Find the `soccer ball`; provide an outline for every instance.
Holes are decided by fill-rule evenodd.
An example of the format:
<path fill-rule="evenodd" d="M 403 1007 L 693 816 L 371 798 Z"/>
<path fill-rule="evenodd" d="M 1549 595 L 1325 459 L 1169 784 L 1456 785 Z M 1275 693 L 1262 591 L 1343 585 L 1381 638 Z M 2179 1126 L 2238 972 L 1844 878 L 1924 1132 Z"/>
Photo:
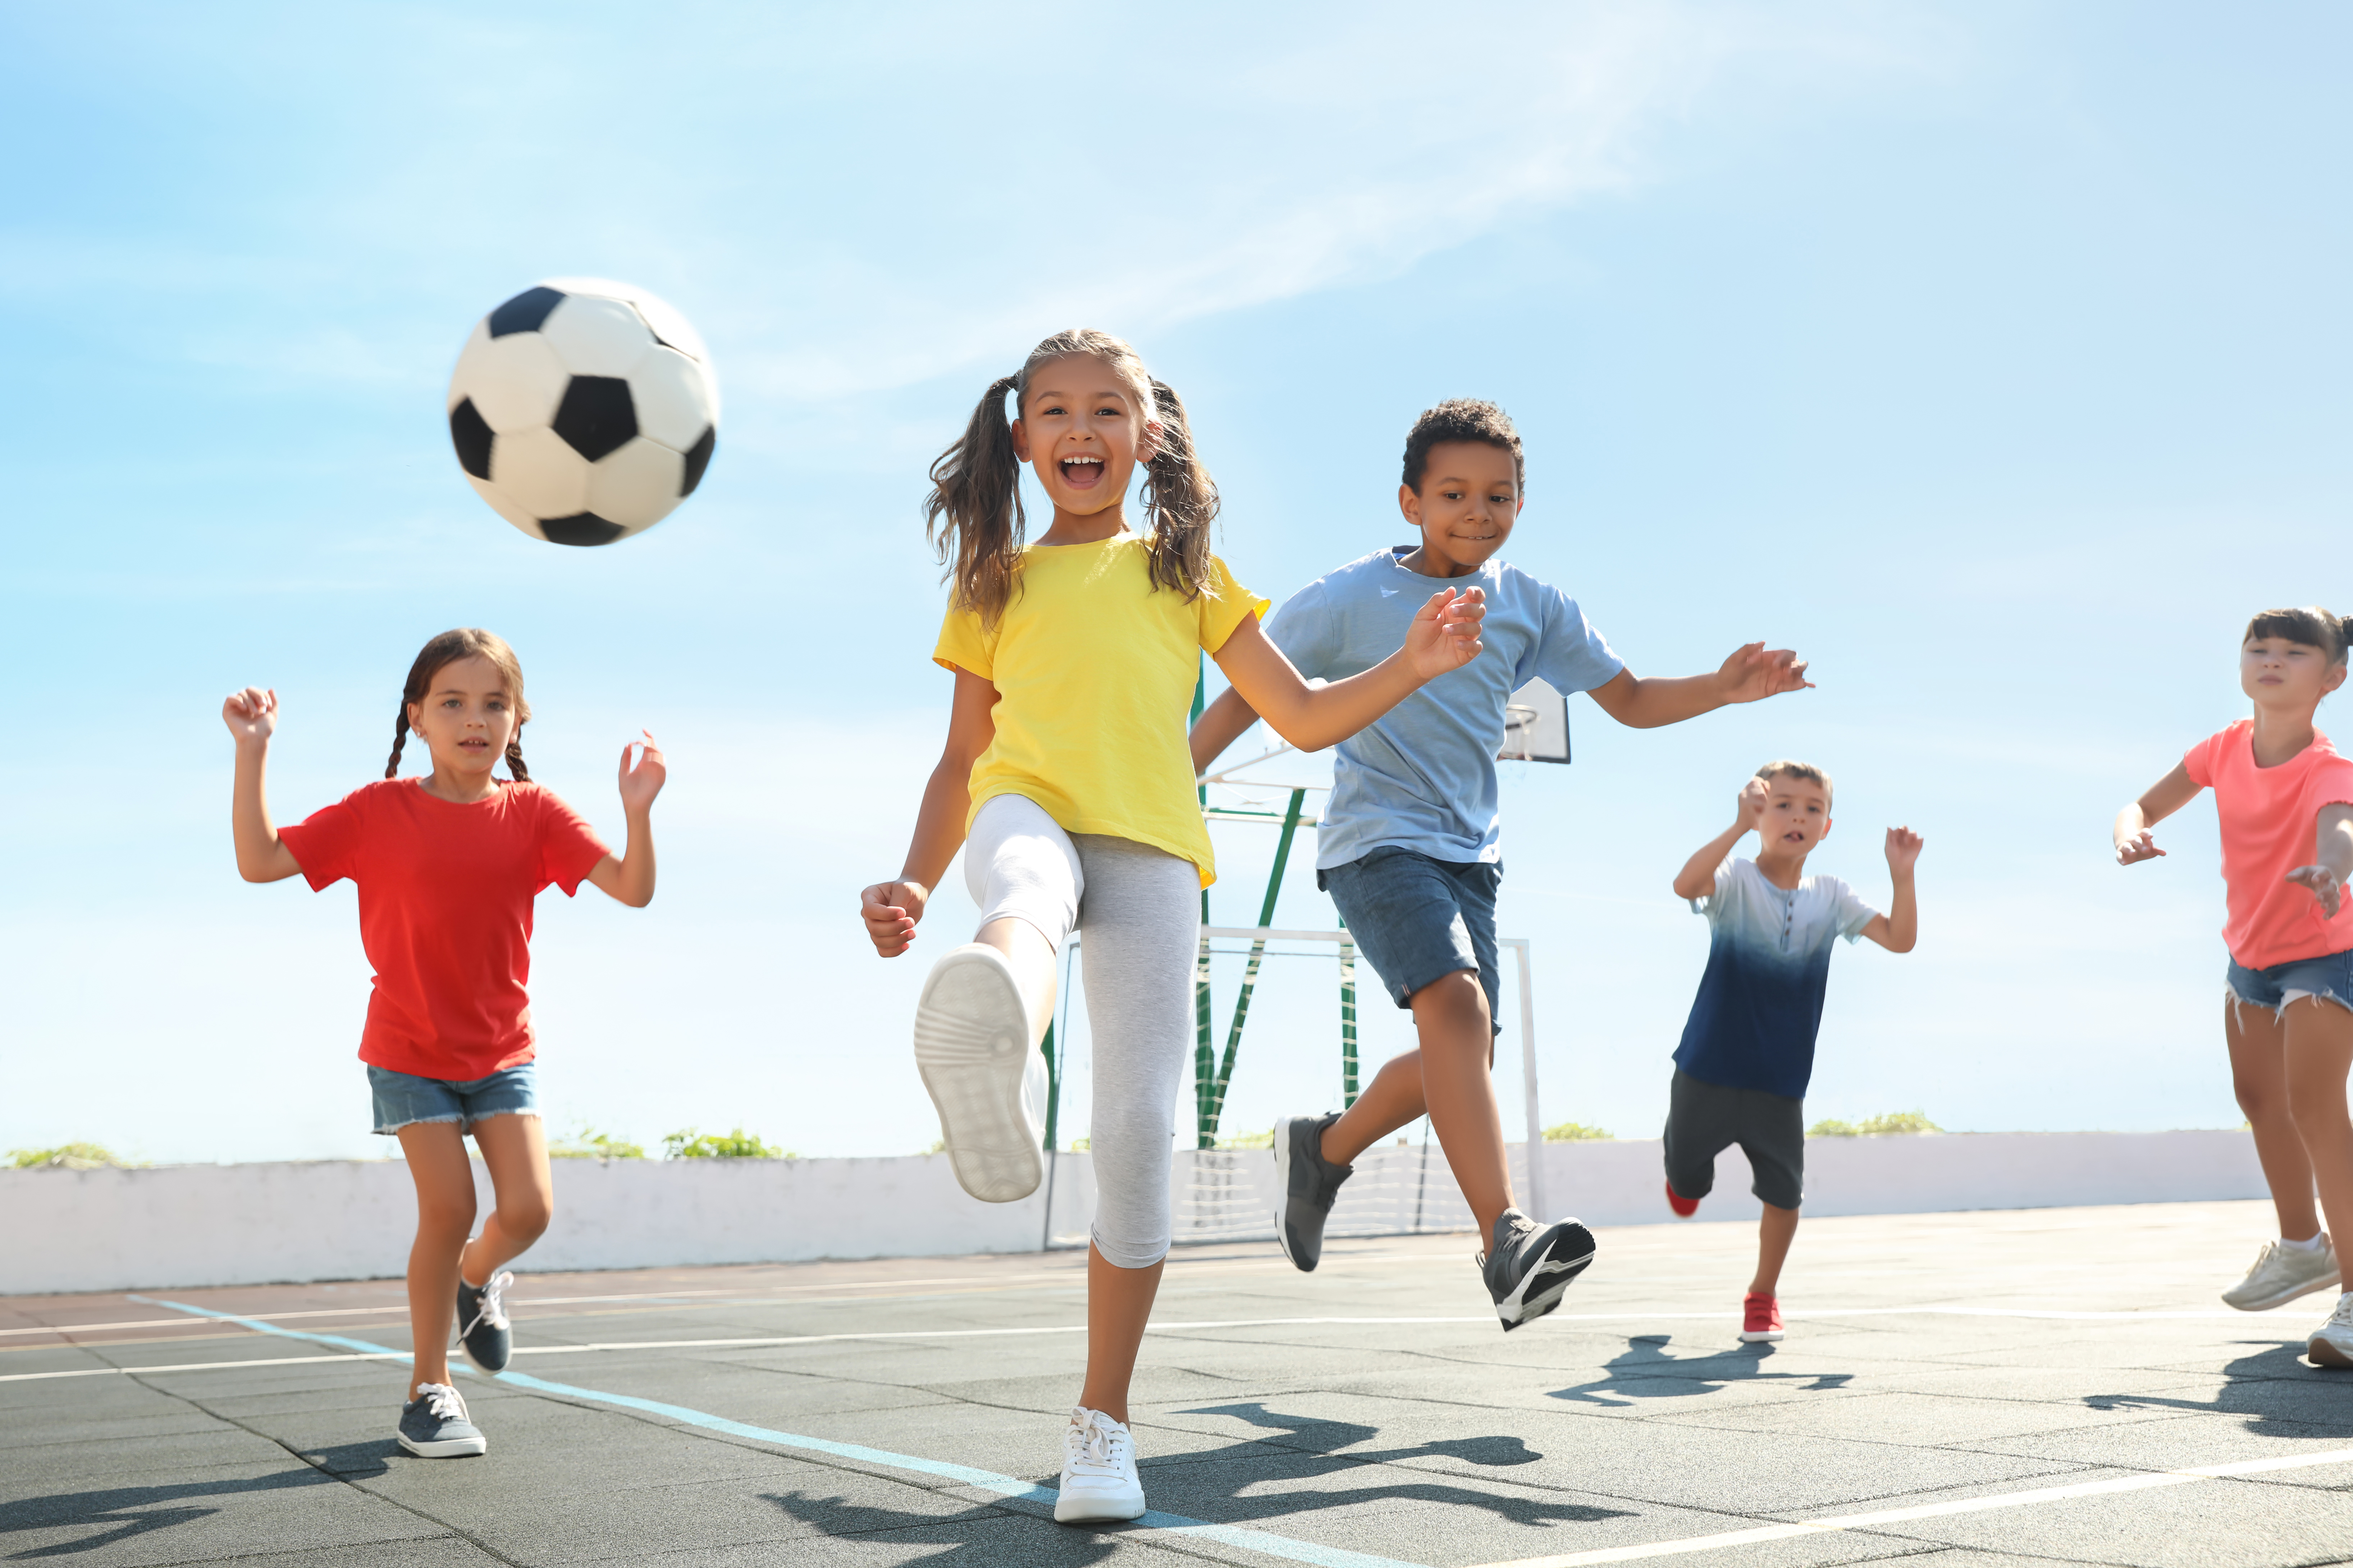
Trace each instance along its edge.
<path fill-rule="evenodd" d="M 446 399 L 450 433 L 460 467 L 475 489 L 501 516 L 531 537 L 567 545 L 603 545 L 659 522 L 699 486 L 714 449 L 719 398 L 706 348 L 682 313 L 645 290 L 603 279 L 555 279 L 539 284 L 501 303 L 477 324 L 459 357 Z"/>

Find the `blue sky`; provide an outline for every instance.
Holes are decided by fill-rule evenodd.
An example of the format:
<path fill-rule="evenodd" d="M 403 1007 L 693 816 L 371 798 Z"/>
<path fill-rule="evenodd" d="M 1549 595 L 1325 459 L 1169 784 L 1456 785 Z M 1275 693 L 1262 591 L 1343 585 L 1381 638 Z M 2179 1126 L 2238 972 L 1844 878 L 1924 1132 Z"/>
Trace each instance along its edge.
<path fill-rule="evenodd" d="M 858 886 L 894 872 L 944 722 L 948 679 L 927 662 L 941 595 L 917 520 L 925 465 L 1034 340 L 1071 323 L 1123 332 L 1187 398 L 1228 502 L 1219 548 L 1248 584 L 1276 595 L 1399 534 L 1395 457 L 1414 413 L 1444 395 L 1493 396 L 1526 434 L 1531 498 L 1511 558 L 1571 592 L 1640 673 L 1688 673 L 1760 637 L 1812 657 L 1820 689 L 1657 732 L 1624 732 L 1577 699 L 1575 766 L 1508 771 L 1503 925 L 1534 942 L 1545 1115 L 1652 1135 L 1705 937 L 1666 885 L 1758 761 L 1796 753 L 1837 774 L 1839 826 L 1815 862 L 1883 897 L 1879 830 L 1900 820 L 1926 833 L 1919 952 L 1839 955 L 1810 1107 L 1820 1116 L 1918 1107 L 1956 1129 L 2235 1126 L 2219 1036 L 2220 902 L 2210 806 L 2165 833 L 2172 858 L 2124 873 L 2105 862 L 2106 819 L 2195 740 L 2240 714 L 2232 649 L 2246 616 L 2274 602 L 2353 603 L 2340 562 L 2353 487 L 2353 227 L 2340 7 L 1802 4 L 1111 9 L 1071 18 L 931 7 L 638 6 L 16 7 L 0 18 L 0 301 L 8 731 L 0 1147 L 90 1137 L 158 1161 L 379 1153 L 353 1050 L 367 987 L 349 889 L 247 888 L 231 869 L 221 694 L 250 680 L 281 693 L 272 803 L 290 820 L 380 773 L 401 677 L 424 637 L 453 623 L 498 628 L 525 661 L 534 773 L 617 834 L 612 757 L 642 723 L 670 752 L 655 906 L 543 899 L 533 987 L 551 1113 L 640 1136 L 741 1123 L 807 1154 L 911 1152 L 936 1135 L 907 1056 L 915 964 L 873 960 L 851 915 Z M 712 345 L 728 410 L 702 490 L 644 537 L 576 552 L 523 540 L 468 491 L 447 446 L 440 392 L 473 320 L 520 286 L 556 273 L 628 278 L 685 309 Z M 1263 983 L 1228 1116 L 1243 1128 L 1335 1097 L 1329 960 L 1284 958 Z M 1223 827 L 1219 921 L 1254 913 L 1271 835 Z M 1278 919 L 1325 927 L 1329 906 L 1295 868 Z M 1397 1016 L 1368 1006 L 1368 1057 L 1405 1043 Z M 956 887 L 935 904 L 934 948 L 971 914 Z"/>

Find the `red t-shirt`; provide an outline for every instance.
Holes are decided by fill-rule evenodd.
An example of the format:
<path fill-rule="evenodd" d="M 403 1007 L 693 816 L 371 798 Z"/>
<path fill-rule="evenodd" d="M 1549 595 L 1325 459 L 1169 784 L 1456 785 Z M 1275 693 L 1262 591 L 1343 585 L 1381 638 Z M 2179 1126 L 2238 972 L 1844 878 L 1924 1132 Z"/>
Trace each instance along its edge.
<path fill-rule="evenodd" d="M 2353 759 L 2345 758 L 2316 731 L 2312 744 L 2274 768 L 2257 766 L 2252 742 L 2253 720 L 2242 720 L 2190 748 L 2182 763 L 2192 783 L 2215 791 L 2227 900 L 2226 946 L 2236 962 L 2246 968 L 2262 969 L 2353 948 L 2353 900 L 2347 900 L 2334 922 L 2323 917 L 2321 901 L 2304 887 L 2285 881 L 2287 872 L 2314 862 L 2316 820 L 2321 808 L 2333 804 L 2353 805 Z"/>
<path fill-rule="evenodd" d="M 429 795 L 414 777 L 370 784 L 280 833 L 314 891 L 349 876 L 357 885 L 363 947 L 375 973 L 359 1058 L 390 1070 L 445 1080 L 471 1081 L 534 1058 L 526 989 L 535 895 L 553 883 L 569 896 L 609 851 L 586 822 L 553 793 L 535 783 L 506 783 L 482 802 L 459 805 Z"/>

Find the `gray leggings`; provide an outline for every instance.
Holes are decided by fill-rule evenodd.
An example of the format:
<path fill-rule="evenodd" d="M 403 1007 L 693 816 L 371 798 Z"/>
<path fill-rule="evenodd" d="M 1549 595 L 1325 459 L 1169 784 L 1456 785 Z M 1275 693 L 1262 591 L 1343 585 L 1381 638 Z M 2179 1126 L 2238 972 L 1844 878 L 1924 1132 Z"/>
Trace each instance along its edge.
<path fill-rule="evenodd" d="M 1165 1258 L 1172 1238 L 1171 1155 L 1176 1102 L 1193 1033 L 1193 981 L 1198 939 L 1199 879 L 1191 861 L 1113 835 L 1067 834 L 1027 797 L 1002 795 L 985 803 L 975 817 L 966 845 L 966 882 L 983 910 L 981 924 L 1009 915 L 1037 926 L 1059 952 L 1073 928 L 1084 934 L 1080 961 L 1093 1044 L 1091 1151 L 1098 1201 L 1091 1235 L 1097 1252 L 1117 1267 L 1142 1269 Z"/>

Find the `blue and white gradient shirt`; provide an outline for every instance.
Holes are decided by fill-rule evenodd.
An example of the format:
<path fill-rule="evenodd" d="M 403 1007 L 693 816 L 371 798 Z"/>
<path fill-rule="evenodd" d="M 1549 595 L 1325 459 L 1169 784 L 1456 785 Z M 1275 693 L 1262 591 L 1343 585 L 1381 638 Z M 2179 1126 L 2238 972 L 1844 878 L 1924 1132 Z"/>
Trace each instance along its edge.
<path fill-rule="evenodd" d="M 1691 903 L 1711 923 L 1710 954 L 1674 1061 L 1684 1074 L 1705 1082 L 1802 1099 L 1809 1086 L 1833 939 L 1857 940 L 1877 912 L 1837 877 L 1806 876 L 1796 889 L 1776 888 L 1748 858 L 1728 858 L 1716 873 L 1715 893 Z"/>
<path fill-rule="evenodd" d="M 1318 831 L 1318 869 L 1352 863 L 1376 849 L 1395 845 L 1455 865 L 1501 860 L 1496 755 L 1504 740 L 1508 698 L 1532 678 L 1541 677 L 1564 695 L 1606 684 L 1624 667 L 1572 599 L 1517 568 L 1492 560 L 1476 574 L 1444 580 L 1424 576 L 1398 563 L 1409 545 L 1376 552 L 1307 584 L 1283 604 L 1264 630 L 1303 676 L 1337 680 L 1367 670 L 1397 651 L 1419 609 L 1440 588 L 1484 589 L 1483 652 L 1470 664 L 1433 679 L 1337 747 L 1334 789 Z"/>

